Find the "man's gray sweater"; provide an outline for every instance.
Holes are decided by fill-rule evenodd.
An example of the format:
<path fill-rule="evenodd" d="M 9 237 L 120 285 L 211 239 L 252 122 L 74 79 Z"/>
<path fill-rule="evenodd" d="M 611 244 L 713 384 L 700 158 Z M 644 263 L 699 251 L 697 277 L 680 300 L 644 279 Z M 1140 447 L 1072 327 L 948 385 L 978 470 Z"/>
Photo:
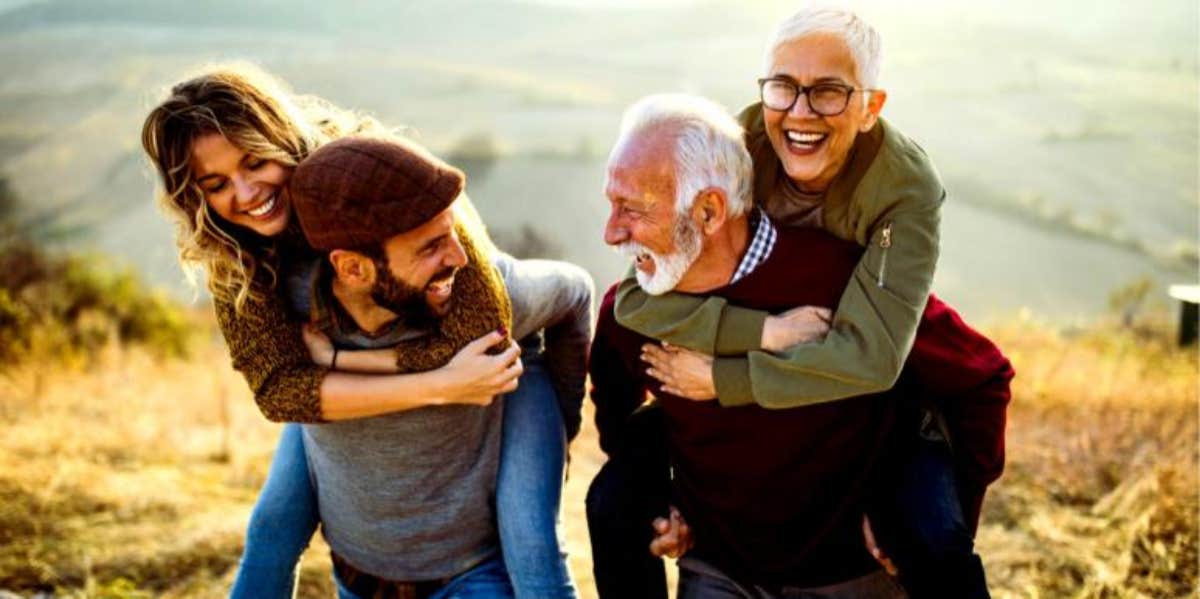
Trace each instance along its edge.
<path fill-rule="evenodd" d="M 304 425 L 304 442 L 325 536 L 333 552 L 363 572 L 390 580 L 415 581 L 450 577 L 470 569 L 500 551 L 493 507 L 501 437 L 502 397 L 489 404 L 429 406 L 370 418 Z M 502 253 L 496 260 L 513 305 L 513 337 L 520 339 L 546 328 L 548 363 L 558 389 L 577 389 L 576 413 L 583 388 L 584 360 L 591 328 L 591 279 L 582 269 L 562 262 L 516 260 Z M 394 330 L 375 338 L 358 331 L 327 331 L 337 347 L 371 349 L 391 346 L 420 331 Z M 308 312 L 309 291 L 320 267 L 296 267 L 287 282 L 293 304 L 300 312 Z"/>

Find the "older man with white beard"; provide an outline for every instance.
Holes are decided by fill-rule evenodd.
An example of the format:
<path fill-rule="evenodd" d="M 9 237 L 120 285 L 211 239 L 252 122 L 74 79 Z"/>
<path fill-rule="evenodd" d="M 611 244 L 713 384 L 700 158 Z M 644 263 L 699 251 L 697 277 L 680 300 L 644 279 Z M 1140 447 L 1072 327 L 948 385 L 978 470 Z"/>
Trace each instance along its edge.
<path fill-rule="evenodd" d="M 641 346 L 650 340 L 617 323 L 613 313 L 615 287 L 605 297 L 592 347 L 590 369 L 601 447 L 612 456 L 626 450 L 654 453 L 643 441 L 630 441 L 630 414 L 642 404 L 649 390 L 658 398 L 671 478 L 652 471 L 637 474 L 649 484 L 624 495 L 605 485 L 615 469 L 654 464 L 657 457 L 613 459 L 597 477 L 589 493 L 589 515 L 608 501 L 634 503 L 619 508 L 634 514 L 664 513 L 667 502 L 677 506 L 691 527 L 695 545 L 680 561 L 680 597 L 742 597 L 739 588 L 752 588 L 764 598 L 810 592 L 815 597 L 904 597 L 903 593 L 864 548 L 860 527 L 868 489 L 893 416 L 893 394 L 862 397 L 829 404 L 774 411 L 753 405 L 725 409 L 715 402 L 697 402 L 665 393 L 641 360 Z M 798 305 L 828 306 L 835 303 L 860 250 L 819 230 L 776 230 L 767 217 L 751 207 L 750 158 L 741 141 L 741 129 L 723 109 L 705 100 L 684 96 L 651 96 L 630 108 L 609 162 L 607 192 L 612 212 L 605 230 L 606 241 L 634 260 L 639 284 L 650 293 L 678 292 L 719 296 L 742 305 L 775 312 Z M 592 528 L 594 546 L 630 532 Z M 602 596 L 639 597 L 638 589 L 599 588 Z M 811 267 L 796 273 L 790 257 L 811 256 Z M 642 528 L 649 543 L 649 517 L 627 525 Z M 790 277 L 789 285 L 776 285 L 782 275 Z"/>

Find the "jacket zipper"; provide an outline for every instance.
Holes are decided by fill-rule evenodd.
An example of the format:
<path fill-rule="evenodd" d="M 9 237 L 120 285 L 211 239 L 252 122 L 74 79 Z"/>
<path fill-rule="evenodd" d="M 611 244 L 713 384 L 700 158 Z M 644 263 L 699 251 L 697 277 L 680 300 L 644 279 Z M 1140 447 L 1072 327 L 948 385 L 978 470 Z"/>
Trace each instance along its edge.
<path fill-rule="evenodd" d="M 888 222 L 884 226 L 881 232 L 881 239 L 878 245 L 882 250 L 878 275 L 877 286 L 881 288 L 885 286 L 885 279 L 888 248 L 890 248 L 892 243 L 892 222 Z"/>

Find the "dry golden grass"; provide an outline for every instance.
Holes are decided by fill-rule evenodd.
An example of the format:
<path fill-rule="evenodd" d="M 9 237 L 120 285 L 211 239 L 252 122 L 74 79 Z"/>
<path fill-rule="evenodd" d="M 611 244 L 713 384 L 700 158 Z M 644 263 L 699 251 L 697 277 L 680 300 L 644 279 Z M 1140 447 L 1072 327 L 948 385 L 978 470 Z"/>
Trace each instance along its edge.
<path fill-rule="evenodd" d="M 259 416 L 241 379 L 229 369 L 223 350 L 214 344 L 189 362 L 157 361 L 141 351 L 109 347 L 87 371 L 31 364 L 0 372 L 0 421 L 5 431 L 0 444 L 0 588 L 27 595 L 43 589 L 65 596 L 122 597 L 215 597 L 225 594 L 239 553 L 246 517 L 265 475 L 278 430 Z M 989 496 L 978 541 L 996 597 L 1153 598 L 1197 595 L 1197 353 L 1174 348 L 1165 333 L 1121 331 L 1106 327 L 1066 334 L 1022 320 L 990 331 L 1016 364 L 1015 398 L 1010 413 L 1008 471 Z M 589 426 L 572 448 L 573 464 L 565 494 L 563 519 L 574 573 L 585 597 L 594 597 L 583 507 L 586 485 L 603 460 Z M 331 597 L 326 549 L 318 540 L 305 556 L 301 596 Z"/>
<path fill-rule="evenodd" d="M 1026 321 L 991 331 L 1017 367 L 1008 433 L 1008 467 L 1004 478 L 990 491 L 978 543 L 997 597 L 1141 598 L 1194 597 L 1197 592 L 1198 433 L 1197 350 L 1175 348 L 1165 326 L 1132 331 L 1103 328 L 1062 334 Z"/>

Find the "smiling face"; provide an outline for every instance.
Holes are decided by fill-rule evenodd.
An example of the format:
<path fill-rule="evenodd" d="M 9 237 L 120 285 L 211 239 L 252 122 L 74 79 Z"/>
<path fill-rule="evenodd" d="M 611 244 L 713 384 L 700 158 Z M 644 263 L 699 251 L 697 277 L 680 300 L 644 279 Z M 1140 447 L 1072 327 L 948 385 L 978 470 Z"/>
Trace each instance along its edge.
<path fill-rule="evenodd" d="M 235 146 L 219 133 L 208 133 L 197 136 L 193 142 L 190 162 L 194 179 L 201 190 L 208 206 L 226 221 L 253 231 L 265 237 L 277 235 L 285 229 L 290 219 L 290 212 L 285 195 L 279 194 L 290 177 L 292 169 L 277 162 L 256 157 Z"/>
<path fill-rule="evenodd" d="M 382 245 L 387 268 L 387 273 L 377 273 L 375 289 L 372 294 L 376 302 L 394 312 L 407 316 L 413 316 L 415 301 L 423 302 L 435 317 L 445 316 L 449 311 L 455 275 L 459 269 L 467 264 L 467 258 L 455 229 L 456 221 L 452 206 L 415 229 L 389 238 Z"/>
<path fill-rule="evenodd" d="M 674 289 L 695 261 L 701 250 L 700 231 L 689 217 L 678 214 L 676 207 L 676 185 L 674 169 L 674 138 L 670 135 L 644 132 L 633 137 L 615 152 L 609 163 L 606 190 L 611 212 L 605 228 L 605 241 L 634 262 L 639 285 L 649 293 L 657 295 Z"/>
<path fill-rule="evenodd" d="M 787 174 L 801 189 L 811 192 L 823 192 L 842 170 L 858 133 L 868 131 L 875 123 L 887 94 L 881 91 L 872 92 L 865 107 L 860 91 L 854 91 L 844 112 L 834 116 L 821 116 L 812 111 L 805 97 L 799 97 L 790 110 L 781 111 L 764 108 L 764 118 L 767 135 Z M 767 77 L 786 79 L 805 87 L 820 83 L 836 83 L 862 89 L 854 58 L 849 47 L 837 34 L 815 33 L 779 45 L 773 52 Z"/>

